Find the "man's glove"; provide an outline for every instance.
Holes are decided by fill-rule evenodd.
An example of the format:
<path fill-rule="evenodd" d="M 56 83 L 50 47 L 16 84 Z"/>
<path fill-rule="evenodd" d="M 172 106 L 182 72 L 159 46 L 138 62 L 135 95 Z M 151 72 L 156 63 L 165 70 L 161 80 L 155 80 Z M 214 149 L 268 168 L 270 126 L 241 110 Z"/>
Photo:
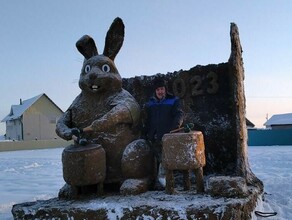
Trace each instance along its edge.
<path fill-rule="evenodd" d="M 192 129 L 193 131 L 194 125 L 193 123 L 189 123 L 185 125 L 184 128 L 184 132 L 187 133 L 191 131 Z"/>

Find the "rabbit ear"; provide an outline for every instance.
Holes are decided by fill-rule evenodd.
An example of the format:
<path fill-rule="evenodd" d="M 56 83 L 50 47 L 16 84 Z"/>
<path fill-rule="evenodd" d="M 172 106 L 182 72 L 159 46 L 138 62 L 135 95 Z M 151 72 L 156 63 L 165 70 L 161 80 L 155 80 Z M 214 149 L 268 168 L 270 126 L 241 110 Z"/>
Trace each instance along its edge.
<path fill-rule="evenodd" d="M 90 36 L 86 35 L 85 35 L 79 39 L 76 43 L 76 46 L 78 50 L 85 58 L 86 59 L 88 59 L 96 55 L 98 55 L 98 52 L 94 41 Z"/>
<path fill-rule="evenodd" d="M 117 17 L 113 22 L 110 27 L 107 33 L 105 42 L 105 46 L 103 54 L 104 55 L 108 57 L 112 60 L 114 60 L 117 54 L 122 46 L 124 39 L 124 29 L 125 27 L 121 18 Z"/>

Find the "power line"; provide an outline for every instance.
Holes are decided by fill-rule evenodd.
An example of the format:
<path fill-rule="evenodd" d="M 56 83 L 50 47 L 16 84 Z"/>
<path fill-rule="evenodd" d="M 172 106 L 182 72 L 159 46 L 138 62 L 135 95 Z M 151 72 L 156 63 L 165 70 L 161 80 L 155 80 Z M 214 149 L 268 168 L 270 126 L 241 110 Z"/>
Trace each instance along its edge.
<path fill-rule="evenodd" d="M 263 99 L 292 99 L 292 96 L 246 96 L 246 98 L 255 98 L 258 99 L 256 98 Z"/>

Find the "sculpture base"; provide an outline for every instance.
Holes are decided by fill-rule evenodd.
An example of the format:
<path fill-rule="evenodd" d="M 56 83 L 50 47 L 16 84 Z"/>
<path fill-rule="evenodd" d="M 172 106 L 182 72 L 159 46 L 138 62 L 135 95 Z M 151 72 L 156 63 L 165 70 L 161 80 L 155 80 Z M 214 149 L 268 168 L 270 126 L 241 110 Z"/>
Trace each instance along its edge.
<path fill-rule="evenodd" d="M 164 191 L 151 191 L 135 196 L 126 196 L 116 195 L 100 198 L 88 198 L 80 200 L 64 200 L 56 198 L 40 201 L 17 204 L 12 207 L 12 212 L 15 219 L 69 219 L 138 219 L 142 218 L 147 219 L 232 219 L 251 219 L 251 212 L 255 209 L 258 197 L 261 195 L 262 190 L 255 187 L 248 187 L 249 195 L 245 198 L 214 198 L 206 194 L 198 194 L 194 191 L 182 191 L 179 188 L 179 193 L 171 195 L 167 195 Z"/>

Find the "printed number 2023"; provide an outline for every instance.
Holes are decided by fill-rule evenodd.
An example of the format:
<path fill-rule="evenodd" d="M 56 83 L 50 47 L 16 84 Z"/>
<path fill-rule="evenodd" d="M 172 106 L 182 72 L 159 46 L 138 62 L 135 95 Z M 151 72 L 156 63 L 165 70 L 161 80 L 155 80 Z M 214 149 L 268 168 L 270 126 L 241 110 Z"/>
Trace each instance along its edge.
<path fill-rule="evenodd" d="M 194 96 L 202 95 L 207 94 L 216 94 L 219 88 L 218 79 L 218 75 L 214 72 L 208 72 L 206 76 L 196 75 L 192 77 L 190 81 L 191 89 L 191 95 Z M 173 91 L 175 95 L 181 98 L 185 95 L 186 91 L 186 88 L 185 83 L 181 78 L 177 78 L 174 82 L 173 87 Z M 204 84 L 208 83 L 207 84 L 207 85 Z"/>

